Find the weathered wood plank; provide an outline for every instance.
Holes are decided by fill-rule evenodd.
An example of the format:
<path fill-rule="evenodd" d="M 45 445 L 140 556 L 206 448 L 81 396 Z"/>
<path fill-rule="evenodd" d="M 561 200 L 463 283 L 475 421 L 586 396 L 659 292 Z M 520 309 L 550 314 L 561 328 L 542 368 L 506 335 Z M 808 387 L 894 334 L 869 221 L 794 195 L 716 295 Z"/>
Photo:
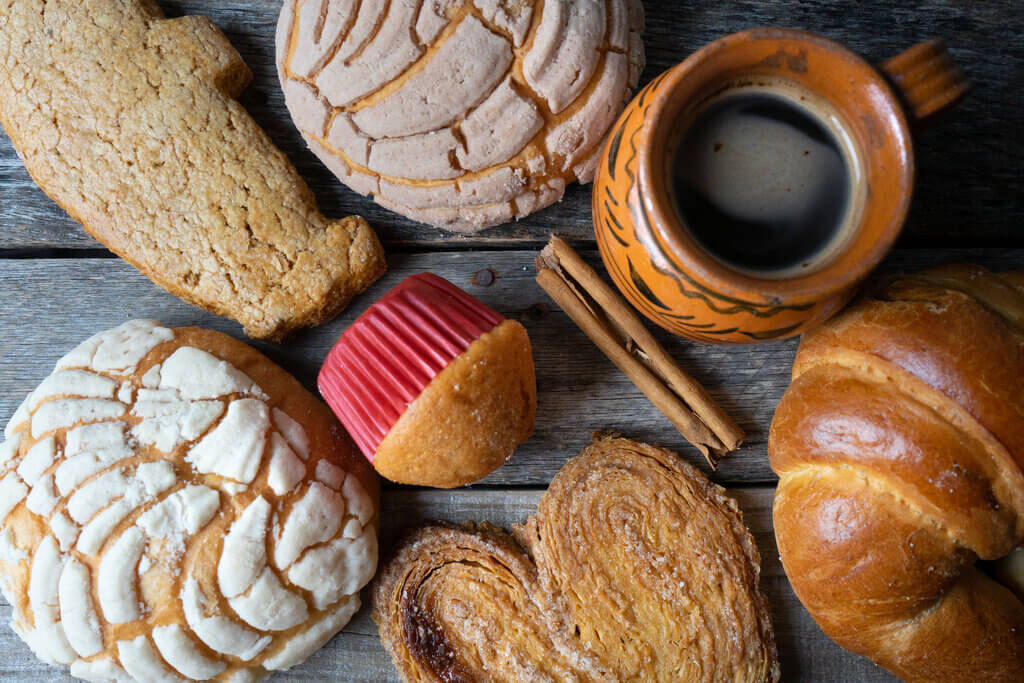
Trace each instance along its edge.
<path fill-rule="evenodd" d="M 1024 6 L 1016 0 L 981 0 L 967 3 L 956 0 L 896 4 L 883 0 L 852 3 L 841 0 L 678 2 L 674 0 L 646 0 L 648 65 L 643 82 L 681 60 L 699 46 L 722 35 L 753 26 L 787 26 L 820 32 L 851 47 L 870 60 L 880 61 L 921 40 L 942 35 L 978 87 L 965 103 L 943 122 L 918 135 L 918 190 L 903 242 L 906 246 L 1024 246 L 1019 224 L 1024 211 L 1024 179 L 1019 162 L 1024 153 L 1024 89 L 1020 80 L 1024 69 Z M 333 216 L 356 212 L 369 218 L 388 245 L 464 247 L 487 244 L 534 245 L 545 240 L 550 225 L 575 239 L 591 239 L 589 187 L 572 187 L 562 203 L 522 222 L 494 229 L 474 239 L 456 238 L 399 217 L 344 188 L 305 147 L 287 115 L 273 62 L 272 42 L 280 0 L 160 1 L 167 14 L 207 13 L 224 29 L 253 70 L 256 78 L 241 100 L 288 154 L 315 191 L 325 212 Z M 6 137 L 0 134 L 0 249 L 99 247 L 33 184 Z"/>
<path fill-rule="evenodd" d="M 824 635 L 795 598 L 782 572 L 771 528 L 771 504 L 773 491 L 769 488 L 732 490 L 755 537 L 762 556 L 763 574 L 762 588 L 770 600 L 784 681 L 844 682 L 855 681 L 883 683 L 897 680 L 867 660 L 842 650 Z M 507 528 L 512 524 L 524 521 L 535 509 L 543 489 L 510 492 L 496 491 L 390 491 L 385 494 L 382 518 L 382 547 L 388 548 L 400 532 L 421 521 L 441 519 L 457 523 L 486 520 Z M 368 606 L 364 606 L 347 628 L 304 664 L 274 677 L 274 681 L 399 681 L 390 660 L 380 643 Z M 71 680 L 59 670 L 42 665 L 4 624 L 0 629 L 0 677 L 10 676 L 23 680 L 55 682 Z M 0 621 L 8 622 L 10 608 L 4 604 L 0 608 Z"/>
<path fill-rule="evenodd" d="M 482 482 L 491 485 L 546 485 L 565 460 L 588 442 L 592 430 L 608 428 L 677 450 L 698 467 L 707 468 L 703 460 L 636 388 L 600 353 L 534 283 L 533 251 L 495 251 L 391 255 L 389 274 L 334 322 L 304 333 L 285 345 L 256 344 L 315 391 L 315 376 L 323 359 L 342 330 L 366 307 L 407 275 L 429 269 L 446 277 L 506 315 L 521 320 L 531 335 L 538 376 L 539 407 L 535 434 L 506 465 Z M 0 260 L 0 291 L 3 295 L 0 323 L 0 420 L 7 421 L 22 398 L 38 384 L 62 354 L 92 334 L 135 317 L 152 317 L 174 326 L 197 324 L 239 335 L 239 326 L 186 304 L 158 288 L 120 259 L 62 259 L 54 260 Z M 722 483 L 769 483 L 775 480 L 767 464 L 765 437 L 774 408 L 788 383 L 790 365 L 796 346 L 795 340 L 741 347 L 724 347 L 690 343 L 659 331 L 658 337 L 685 368 L 701 381 L 748 433 L 747 444 L 724 461 L 715 476 Z M 897 252 L 884 265 L 885 270 L 914 269 L 943 262 L 973 260 L 998 270 L 1024 267 L 1024 250 L 916 251 Z M 486 287 L 474 283 L 474 274 L 486 269 L 493 271 L 493 283 Z"/>

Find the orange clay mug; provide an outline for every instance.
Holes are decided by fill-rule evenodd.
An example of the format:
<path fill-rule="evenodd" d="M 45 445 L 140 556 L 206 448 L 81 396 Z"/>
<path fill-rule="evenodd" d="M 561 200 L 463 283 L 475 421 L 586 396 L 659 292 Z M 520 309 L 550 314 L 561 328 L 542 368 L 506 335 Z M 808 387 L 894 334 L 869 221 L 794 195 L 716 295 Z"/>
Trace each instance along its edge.
<path fill-rule="evenodd" d="M 597 243 L 613 280 L 634 306 L 659 325 L 682 336 L 710 343 L 746 343 L 784 338 L 804 332 L 837 312 L 891 249 L 901 229 L 910 204 L 914 177 L 914 162 L 908 120 L 916 123 L 930 118 L 962 98 L 970 88 L 965 75 L 953 62 L 941 41 L 922 43 L 881 65 L 882 74 L 846 48 L 819 36 L 796 30 L 756 29 L 731 35 L 707 45 L 645 87 L 622 114 L 604 148 L 593 187 L 593 213 Z M 811 112 L 834 136 L 845 158 L 844 212 L 833 234 L 816 254 L 775 271 L 744 268 L 714 255 L 687 225 L 678 198 L 678 157 L 687 128 L 702 120 L 699 115 L 727 95 L 749 91 L 774 95 L 782 93 Z M 735 183 L 778 182 L 742 163 L 733 176 Z M 733 187 L 716 176 L 719 187 L 710 190 L 727 196 Z"/>

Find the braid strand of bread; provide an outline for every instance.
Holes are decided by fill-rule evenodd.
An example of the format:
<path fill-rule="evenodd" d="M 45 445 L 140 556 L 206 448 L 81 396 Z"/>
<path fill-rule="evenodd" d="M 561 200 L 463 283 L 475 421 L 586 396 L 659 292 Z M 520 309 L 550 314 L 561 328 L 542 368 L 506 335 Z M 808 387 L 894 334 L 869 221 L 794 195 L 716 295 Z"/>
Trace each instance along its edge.
<path fill-rule="evenodd" d="M 774 505 L 774 520 L 780 556 L 797 595 L 824 631 L 843 647 L 867 656 L 908 681 L 1019 681 L 1024 670 L 1024 605 L 1010 587 L 991 578 L 976 563 L 1004 558 L 1024 542 L 1024 272 L 999 276 L 976 266 L 950 266 L 888 281 L 837 319 L 804 337 L 794 364 L 793 381 L 773 417 L 770 439 L 771 465 L 780 478 Z"/>

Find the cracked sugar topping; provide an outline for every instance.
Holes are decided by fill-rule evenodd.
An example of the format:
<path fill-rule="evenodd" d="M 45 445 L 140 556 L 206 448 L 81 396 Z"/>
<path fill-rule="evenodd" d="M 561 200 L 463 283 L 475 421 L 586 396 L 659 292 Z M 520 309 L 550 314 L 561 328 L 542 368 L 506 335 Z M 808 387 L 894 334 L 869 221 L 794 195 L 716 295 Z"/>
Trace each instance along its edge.
<path fill-rule="evenodd" d="M 66 356 L 14 414 L 0 449 L 0 586 L 14 609 L 12 627 L 46 663 L 70 665 L 72 675 L 95 679 L 139 680 L 206 679 L 230 670 L 260 672 L 296 665 L 345 624 L 359 605 L 358 591 L 374 574 L 377 558 L 375 505 L 357 475 L 323 458 L 315 420 L 298 421 L 283 408 L 272 387 L 262 387 L 229 360 L 196 345 L 197 335 L 218 341 L 210 348 L 225 349 L 221 334 L 202 331 L 179 335 L 153 321 L 133 321 L 89 339 Z"/>
<path fill-rule="evenodd" d="M 351 0 L 285 1 L 278 23 L 278 67 L 289 111 L 311 148 L 343 182 L 386 207 L 411 218 L 457 232 L 471 232 L 527 215 L 561 199 L 567 183 L 591 181 L 602 139 L 636 86 L 644 61 L 642 41 L 643 11 L 639 0 L 427 0 L 394 0 L 389 3 Z"/>

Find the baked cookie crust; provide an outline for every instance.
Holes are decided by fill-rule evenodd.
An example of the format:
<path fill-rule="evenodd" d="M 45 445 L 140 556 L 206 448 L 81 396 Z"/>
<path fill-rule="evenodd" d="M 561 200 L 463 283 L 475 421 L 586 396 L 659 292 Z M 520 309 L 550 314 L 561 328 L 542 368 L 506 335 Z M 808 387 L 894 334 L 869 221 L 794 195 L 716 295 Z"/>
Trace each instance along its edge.
<path fill-rule="evenodd" d="M 318 325 L 334 316 L 385 271 L 382 246 L 363 218 L 327 219 L 318 212 L 313 195 L 296 170 L 235 99 L 250 81 L 251 72 L 220 30 L 207 18 L 193 15 L 167 20 L 152 1 L 90 0 L 71 2 L 14 0 L 0 4 L 0 121 L 34 180 L 93 236 L 167 290 L 189 302 L 242 323 L 250 336 L 277 341 L 298 328 Z"/>

